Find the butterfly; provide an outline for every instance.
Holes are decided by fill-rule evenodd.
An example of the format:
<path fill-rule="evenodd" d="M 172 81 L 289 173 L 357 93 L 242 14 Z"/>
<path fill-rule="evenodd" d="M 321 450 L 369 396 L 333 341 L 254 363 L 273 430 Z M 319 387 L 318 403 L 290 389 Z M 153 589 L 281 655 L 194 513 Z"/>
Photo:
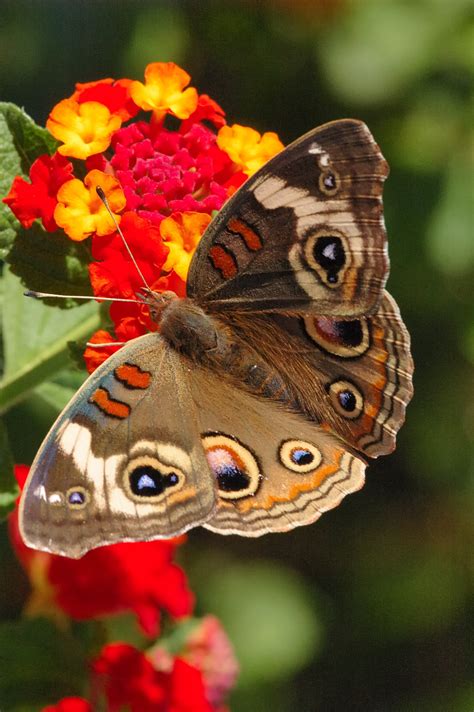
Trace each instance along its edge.
<path fill-rule="evenodd" d="M 160 330 L 130 341 L 92 374 L 57 419 L 34 460 L 20 503 L 20 528 L 28 546 L 76 558 L 92 548 L 109 543 L 174 537 L 199 524 L 217 533 L 254 537 L 309 524 L 363 485 L 366 459 L 392 452 L 412 391 L 413 365 L 408 334 L 394 300 L 384 289 L 389 267 L 381 192 L 389 168 L 368 128 L 358 120 L 338 120 L 314 129 L 270 160 L 232 196 L 210 224 L 193 256 L 187 280 L 187 298 L 149 292 L 145 297 Z"/>

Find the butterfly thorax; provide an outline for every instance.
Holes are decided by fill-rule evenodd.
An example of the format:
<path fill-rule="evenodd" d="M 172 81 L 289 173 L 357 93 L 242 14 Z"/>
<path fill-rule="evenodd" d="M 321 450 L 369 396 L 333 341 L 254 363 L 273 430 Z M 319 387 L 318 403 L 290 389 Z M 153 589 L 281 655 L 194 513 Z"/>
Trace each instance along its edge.
<path fill-rule="evenodd" d="M 206 359 L 210 354 L 218 352 L 222 354 L 226 351 L 228 346 L 225 332 L 213 318 L 209 315 L 192 299 L 184 298 L 177 298 L 168 300 L 160 311 L 159 317 L 160 333 L 176 351 L 186 355 L 198 363 Z"/>

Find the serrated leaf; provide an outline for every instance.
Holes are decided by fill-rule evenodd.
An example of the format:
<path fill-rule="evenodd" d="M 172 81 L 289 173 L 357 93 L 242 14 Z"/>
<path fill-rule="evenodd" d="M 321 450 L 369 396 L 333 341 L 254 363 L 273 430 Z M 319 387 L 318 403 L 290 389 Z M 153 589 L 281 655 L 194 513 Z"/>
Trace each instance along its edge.
<path fill-rule="evenodd" d="M 13 472 L 14 462 L 9 443 L 7 431 L 5 427 L 2 419 L 0 419 L 0 520 L 3 520 L 14 507 L 15 502 L 18 495 L 19 491 Z"/>
<path fill-rule="evenodd" d="M 25 398 L 28 393 L 46 380 L 52 378 L 61 369 L 68 365 L 68 342 L 86 338 L 99 327 L 99 313 L 96 303 L 89 303 L 67 311 L 63 311 L 47 306 L 41 302 L 23 297 L 23 289 L 18 279 L 7 270 L 4 277 L 5 296 L 3 314 L 3 335 L 5 366 L 3 379 L 0 383 L 0 413 L 6 411 L 15 403 Z"/>
<path fill-rule="evenodd" d="M 31 228 L 27 230 L 20 228 L 7 258 L 11 271 L 18 276 L 28 289 L 59 294 L 77 294 L 85 296 L 92 294 L 88 273 L 88 264 L 91 258 L 88 246 L 82 242 L 75 242 L 66 237 L 63 232 L 47 233 L 39 223 L 34 223 Z M 64 308 L 68 308 L 77 304 L 76 300 L 50 299 L 47 303 Z"/>
<path fill-rule="evenodd" d="M 1 168 L 0 175 L 0 259 L 4 259 L 11 245 L 20 226 L 10 209 L 1 200 L 7 193 L 16 175 L 28 175 L 31 165 L 37 157 L 45 153 L 52 154 L 57 147 L 58 143 L 47 130 L 37 125 L 23 110 L 11 103 L 0 102 L 0 162 Z"/>

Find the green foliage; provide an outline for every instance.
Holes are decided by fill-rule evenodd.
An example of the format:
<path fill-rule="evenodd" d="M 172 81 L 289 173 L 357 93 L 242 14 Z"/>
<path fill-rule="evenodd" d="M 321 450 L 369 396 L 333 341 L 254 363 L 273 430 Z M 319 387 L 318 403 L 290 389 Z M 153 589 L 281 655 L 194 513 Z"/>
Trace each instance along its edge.
<path fill-rule="evenodd" d="M 208 569 L 203 588 L 196 582 L 200 605 L 206 610 L 213 611 L 223 623 L 233 642 L 241 669 L 239 685 L 243 687 L 255 687 L 262 683 L 281 683 L 307 664 L 320 649 L 322 642 L 322 625 L 317 612 L 317 602 L 307 589 L 304 580 L 287 566 L 282 566 L 270 561 L 256 560 L 245 562 L 211 560 L 207 562 L 200 561 L 200 573 Z M 252 605 L 243 605 L 249 601 Z"/>
<path fill-rule="evenodd" d="M 36 222 L 30 229 L 26 230 L 19 228 L 14 242 L 6 259 L 12 272 L 21 278 L 24 285 L 35 291 L 46 291 L 53 294 L 70 295 L 78 294 L 85 296 L 92 293 L 90 282 L 88 277 L 87 262 L 90 261 L 89 249 L 83 242 L 74 242 L 60 232 L 48 233 Z M 65 309 L 82 302 L 72 299 L 48 299 L 47 303 Z"/>
<path fill-rule="evenodd" d="M 36 709 L 63 696 L 83 695 L 83 670 L 87 664 L 88 644 L 87 634 L 89 626 L 76 626 L 71 630 L 61 632 L 55 624 L 42 618 L 0 623 L 0 649 L 5 652 L 2 655 L 2 674 L 0 678 L 0 697 L 3 709 L 13 712 L 26 706 L 30 709 Z"/>
<path fill-rule="evenodd" d="M 26 298 L 20 281 L 5 269 L 3 280 L 3 302 L 2 325 L 4 362 L 3 375 L 0 385 L 0 414 L 5 414 L 19 403 L 32 398 L 40 399 L 43 411 L 47 408 L 50 423 L 63 407 L 74 391 L 70 388 L 49 382 L 68 364 L 68 342 L 86 338 L 99 326 L 98 309 L 96 303 L 88 303 L 67 312 L 49 307 L 39 301 Z M 0 431 L 0 516 L 7 513 L 12 506 L 18 493 L 17 487 L 12 475 L 12 457 L 8 425 L 10 422 L 8 418 Z M 29 417 L 29 432 L 34 431 Z M 23 426 L 22 438 L 27 437 Z"/>

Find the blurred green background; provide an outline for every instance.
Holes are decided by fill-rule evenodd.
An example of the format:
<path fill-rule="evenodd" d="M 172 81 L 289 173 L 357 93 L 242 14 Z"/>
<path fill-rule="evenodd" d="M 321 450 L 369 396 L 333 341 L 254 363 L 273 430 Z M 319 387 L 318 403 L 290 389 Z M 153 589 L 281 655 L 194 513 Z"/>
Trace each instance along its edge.
<path fill-rule="evenodd" d="M 43 126 L 51 106 L 72 92 L 74 83 L 108 76 L 141 78 L 146 62 L 174 60 L 192 74 L 192 85 L 216 99 L 226 110 L 228 120 L 278 132 L 285 144 L 322 122 L 349 116 L 367 121 L 392 168 L 384 196 L 392 267 L 389 284 L 412 336 L 415 362 L 415 394 L 394 454 L 369 465 L 367 486 L 313 526 L 256 540 L 222 538 L 203 531 L 193 531 L 181 558 L 198 598 L 198 611 L 220 616 L 235 646 L 243 672 L 231 700 L 232 712 L 350 711 L 385 712 L 470 712 L 474 709 L 473 522 L 474 321 L 472 317 L 474 263 L 472 142 L 472 97 L 474 62 L 474 13 L 468 0 L 338 0 L 220 1 L 2 0 L 0 16 L 0 100 L 18 103 Z M 7 419 L 17 462 L 29 462 L 55 414 L 35 395 L 9 412 Z M 19 615 L 27 593 L 27 583 L 8 548 L 5 525 L 0 530 L 3 585 L 0 590 L 0 611 L 7 624 Z M 56 699 L 55 690 L 45 689 L 39 704 Z M 23 437 L 27 418 L 31 434 Z"/>

